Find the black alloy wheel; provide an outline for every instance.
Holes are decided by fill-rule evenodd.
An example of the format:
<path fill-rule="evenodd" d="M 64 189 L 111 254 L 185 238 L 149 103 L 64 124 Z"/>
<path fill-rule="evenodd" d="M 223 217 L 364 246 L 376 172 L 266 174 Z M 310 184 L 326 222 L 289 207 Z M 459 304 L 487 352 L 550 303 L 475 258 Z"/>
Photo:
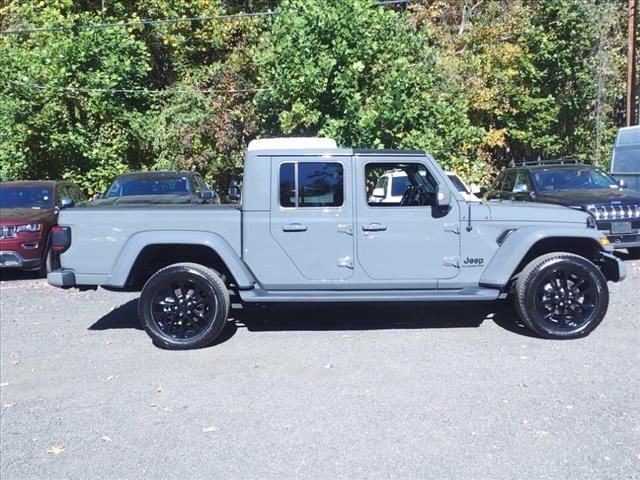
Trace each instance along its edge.
<path fill-rule="evenodd" d="M 147 282 L 142 291 L 139 303 L 139 316 L 147 332 L 156 343 L 163 347 L 175 349 L 184 349 L 199 348 L 210 344 L 221 332 L 225 325 L 229 309 L 229 294 L 222 280 L 211 270 L 201 265 L 188 263 L 173 264 L 157 272 Z"/>
<path fill-rule="evenodd" d="M 215 297 L 209 293 L 208 285 L 198 278 L 182 275 L 158 287 L 153 299 L 152 318 L 156 325 L 165 335 L 178 339 L 187 339 L 201 333 L 214 321 L 217 301 Z"/>
<path fill-rule="evenodd" d="M 565 265 L 555 267 L 542 279 L 535 294 L 537 310 L 543 322 L 547 323 L 550 328 L 557 328 L 567 330 L 579 329 L 591 320 L 596 311 L 599 300 L 597 293 L 597 286 L 592 276 L 580 269 Z"/>
<path fill-rule="evenodd" d="M 609 295 L 605 278 L 596 266 L 584 258 L 570 253 L 552 253 L 536 258 L 525 267 L 518 277 L 516 284 L 515 304 L 520 317 L 527 326 L 540 335 L 547 338 L 574 338 L 584 336 L 594 330 L 604 318 L 608 307 Z"/>

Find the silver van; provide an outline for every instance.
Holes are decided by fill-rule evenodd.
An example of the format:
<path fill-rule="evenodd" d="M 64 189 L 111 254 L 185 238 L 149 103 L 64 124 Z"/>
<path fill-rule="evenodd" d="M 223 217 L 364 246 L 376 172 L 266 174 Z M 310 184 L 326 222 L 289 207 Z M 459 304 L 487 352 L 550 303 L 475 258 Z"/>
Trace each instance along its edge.
<path fill-rule="evenodd" d="M 611 174 L 618 180 L 623 180 L 625 185 L 629 188 L 640 191 L 640 126 L 629 127 L 621 128 L 618 132 L 613 150 L 611 166 Z"/>

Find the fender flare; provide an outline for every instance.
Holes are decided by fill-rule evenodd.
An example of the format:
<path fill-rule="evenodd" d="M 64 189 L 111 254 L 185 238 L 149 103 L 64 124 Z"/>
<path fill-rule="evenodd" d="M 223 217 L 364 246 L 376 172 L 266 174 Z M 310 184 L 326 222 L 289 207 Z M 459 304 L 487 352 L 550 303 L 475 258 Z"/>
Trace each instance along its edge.
<path fill-rule="evenodd" d="M 129 276 L 131 270 L 140 254 L 145 247 L 168 244 L 194 245 L 207 247 L 219 255 L 236 281 L 239 288 L 252 288 L 256 281 L 253 275 L 237 253 L 225 239 L 219 235 L 211 232 L 201 231 L 161 231 L 155 230 L 138 233 L 132 236 L 127 242 L 114 263 L 115 267 L 112 271 L 106 284 L 116 287 L 124 287 Z"/>
<path fill-rule="evenodd" d="M 601 251 L 613 251 L 612 247 L 605 249 L 598 240 L 604 235 L 597 230 L 585 228 L 581 229 L 565 227 L 550 227 L 542 230 L 538 228 L 524 228 L 516 230 L 509 234 L 492 258 L 480 278 L 479 285 L 483 287 L 496 288 L 504 288 L 513 276 L 517 268 L 532 247 L 540 241 L 555 238 L 559 239 L 586 240 L 593 242 L 595 248 Z"/>

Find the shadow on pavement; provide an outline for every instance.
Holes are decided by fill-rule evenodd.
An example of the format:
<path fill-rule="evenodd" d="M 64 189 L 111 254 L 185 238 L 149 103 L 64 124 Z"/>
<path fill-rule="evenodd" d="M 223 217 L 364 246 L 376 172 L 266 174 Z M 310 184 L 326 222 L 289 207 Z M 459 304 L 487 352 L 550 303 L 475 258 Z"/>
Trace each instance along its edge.
<path fill-rule="evenodd" d="M 235 320 L 239 327 L 245 326 L 249 331 L 275 331 L 300 330 L 304 331 L 402 329 L 478 328 L 484 321 L 493 321 L 503 329 L 526 336 L 536 336 L 522 325 L 510 305 L 500 302 L 455 304 L 443 303 L 384 303 L 363 304 L 322 304 L 276 305 L 264 307 L 251 307 L 235 312 Z"/>
<path fill-rule="evenodd" d="M 41 279 L 42 277 L 40 276 L 38 271 L 24 271 L 11 268 L 9 269 L 0 269 L 0 281 L 7 281 L 28 280 Z"/>
<path fill-rule="evenodd" d="M 143 329 L 138 319 L 137 309 L 138 307 L 138 299 L 134 299 L 116 308 L 105 315 L 87 329 L 96 331 L 115 329 L 134 329 L 141 330 Z"/>
<path fill-rule="evenodd" d="M 477 328 L 485 321 L 492 321 L 503 329 L 525 336 L 532 337 L 537 336 L 521 324 L 510 304 L 502 302 L 477 303 L 464 304 L 434 303 L 395 303 L 355 304 L 349 303 L 252 306 L 231 310 L 229 321 L 223 332 L 213 345 L 223 343 L 234 336 L 238 328 L 245 328 L 251 332 L 284 331 L 374 330 L 385 329 L 430 329 Z M 89 330 L 130 329 L 143 330 L 137 315 L 138 300 L 134 299 L 111 311 L 89 327 Z"/>

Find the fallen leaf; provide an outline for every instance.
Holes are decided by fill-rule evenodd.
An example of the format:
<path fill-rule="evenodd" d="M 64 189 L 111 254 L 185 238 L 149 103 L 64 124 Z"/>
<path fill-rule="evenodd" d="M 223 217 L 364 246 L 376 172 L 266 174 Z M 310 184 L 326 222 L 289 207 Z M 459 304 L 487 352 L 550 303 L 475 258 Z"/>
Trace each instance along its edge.
<path fill-rule="evenodd" d="M 101 439 L 103 442 L 112 442 L 112 439 L 108 436 L 105 436 L 101 437 Z"/>
<path fill-rule="evenodd" d="M 330 363 L 328 363 L 324 365 L 324 368 L 331 369 L 329 368 L 333 368 L 333 365 Z"/>
<path fill-rule="evenodd" d="M 521 422 L 522 425 L 528 425 L 529 423 L 530 422 L 526 419 L 523 419 Z"/>
<path fill-rule="evenodd" d="M 47 449 L 47 453 L 51 453 L 55 455 L 57 455 L 65 451 L 65 447 L 62 445 L 55 445 L 57 446 L 52 446 L 48 451 Z"/>
<path fill-rule="evenodd" d="M 202 429 L 203 433 L 207 433 L 216 431 L 220 430 L 217 427 L 213 426 L 209 427 L 205 427 Z"/>
<path fill-rule="evenodd" d="M 14 402 L 10 403 L 8 403 L 2 404 L 2 407 L 5 408 L 12 408 L 16 406 L 18 404 Z"/>
<path fill-rule="evenodd" d="M 544 431 L 540 430 L 535 432 L 536 437 L 540 437 L 538 438 L 544 437 L 549 435 L 549 432 Z"/>

